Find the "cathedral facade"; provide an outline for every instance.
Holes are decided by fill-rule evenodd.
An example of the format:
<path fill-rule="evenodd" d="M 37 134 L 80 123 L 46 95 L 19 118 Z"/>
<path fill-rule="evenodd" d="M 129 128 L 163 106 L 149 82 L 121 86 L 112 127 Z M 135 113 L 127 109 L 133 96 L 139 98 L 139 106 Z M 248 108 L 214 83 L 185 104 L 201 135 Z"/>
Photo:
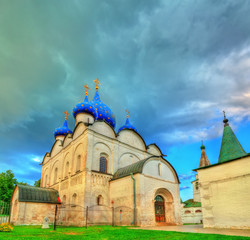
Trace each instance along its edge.
<path fill-rule="evenodd" d="M 125 124 L 115 133 L 115 117 L 110 108 L 101 101 L 98 89 L 100 83 L 96 79 L 96 91 L 93 101 L 88 100 L 88 86 L 86 86 L 86 95 L 84 101 L 76 105 L 73 110 L 73 115 L 75 119 L 75 126 L 73 132 L 67 127 L 67 111 L 63 126 L 55 130 L 55 141 L 50 152 L 45 154 L 42 164 L 41 189 L 53 189 L 57 191 L 60 197 L 61 205 L 70 210 L 61 215 L 60 221 L 66 225 L 84 225 L 86 220 L 94 224 L 111 224 L 112 218 L 119 219 L 120 225 L 127 225 L 134 224 L 138 225 L 181 224 L 181 213 L 179 182 L 177 174 L 174 168 L 164 157 L 159 147 L 155 144 L 146 145 L 145 141 L 134 126 L 130 123 L 128 110 Z M 80 209 L 90 209 L 88 216 L 82 214 Z M 43 217 L 47 214 L 45 210 Z M 107 209 L 112 209 L 113 213 Z"/>

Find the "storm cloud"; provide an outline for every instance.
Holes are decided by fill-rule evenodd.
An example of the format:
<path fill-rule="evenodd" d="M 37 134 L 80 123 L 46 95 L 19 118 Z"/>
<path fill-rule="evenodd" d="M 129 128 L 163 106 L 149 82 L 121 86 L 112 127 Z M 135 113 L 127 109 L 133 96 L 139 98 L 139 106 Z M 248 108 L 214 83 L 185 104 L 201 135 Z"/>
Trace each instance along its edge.
<path fill-rule="evenodd" d="M 49 151 L 53 143 L 53 130 L 62 124 L 64 111 L 73 109 L 74 105 L 84 98 L 83 84 L 89 84 L 91 88 L 90 99 L 94 94 L 94 79 L 99 78 L 101 83 L 100 92 L 102 101 L 112 108 L 117 120 L 117 129 L 125 122 L 125 108 L 131 111 L 130 119 L 148 144 L 155 142 L 168 149 L 177 144 L 195 142 L 205 139 L 210 140 L 218 138 L 222 131 L 222 109 L 226 111 L 232 125 L 236 127 L 240 122 L 249 122 L 250 112 L 249 102 L 250 98 L 250 40 L 249 21 L 250 2 L 241 0 L 235 1 L 144 1 L 123 0 L 105 1 L 49 1 L 18 1 L 0 0 L 0 79 L 1 83 L 0 100 L 1 165 L 3 169 L 10 168 L 22 160 L 29 162 L 32 168 L 35 162 L 32 158 L 39 157 Z M 72 130 L 74 123 L 72 116 L 68 121 Z M 39 178 L 39 174 L 34 173 L 32 180 Z M 18 177 L 25 177 L 21 172 Z"/>

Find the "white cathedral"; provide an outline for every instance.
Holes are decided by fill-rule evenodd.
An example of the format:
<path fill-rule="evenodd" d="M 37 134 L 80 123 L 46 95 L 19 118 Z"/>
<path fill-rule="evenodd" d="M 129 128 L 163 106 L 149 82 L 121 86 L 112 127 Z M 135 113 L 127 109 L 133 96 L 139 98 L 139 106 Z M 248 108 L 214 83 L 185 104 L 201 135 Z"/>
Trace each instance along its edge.
<path fill-rule="evenodd" d="M 40 223 L 45 216 L 53 217 L 55 205 L 61 202 L 60 206 L 64 206 L 69 210 L 60 214 L 60 221 L 65 225 L 84 225 L 87 217 L 79 210 L 89 208 L 88 221 L 94 224 L 110 224 L 115 217 L 115 224 L 127 225 L 132 224 L 140 225 L 181 224 L 181 212 L 179 182 L 177 174 L 174 168 L 163 156 L 162 152 L 156 144 L 147 145 L 134 126 L 129 122 L 129 112 L 127 111 L 126 123 L 115 132 L 115 117 L 110 108 L 101 101 L 98 90 L 100 83 L 96 78 L 96 91 L 93 101 L 88 101 L 88 84 L 86 88 L 86 95 L 84 101 L 76 105 L 73 110 L 73 115 L 75 119 L 75 126 L 73 132 L 67 127 L 67 111 L 63 126 L 55 130 L 55 141 L 50 151 L 45 154 L 42 164 L 41 188 L 19 186 L 16 190 L 20 195 L 14 193 L 12 201 L 17 208 L 13 209 L 12 222 L 16 224 Z M 25 208 L 23 204 L 29 204 L 29 208 Z M 43 192 L 48 192 L 45 199 Z M 55 196 L 61 197 L 56 201 Z M 112 216 L 111 209 L 113 209 L 114 216 Z M 21 194 L 24 199 L 19 199 Z"/>

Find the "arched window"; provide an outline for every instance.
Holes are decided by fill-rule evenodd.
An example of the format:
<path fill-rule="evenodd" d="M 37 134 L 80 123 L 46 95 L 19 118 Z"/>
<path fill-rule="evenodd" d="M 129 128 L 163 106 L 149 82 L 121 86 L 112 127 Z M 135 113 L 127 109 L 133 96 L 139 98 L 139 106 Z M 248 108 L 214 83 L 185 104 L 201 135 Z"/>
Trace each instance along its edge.
<path fill-rule="evenodd" d="M 102 156 L 100 158 L 100 166 L 99 170 L 100 172 L 107 173 L 107 161 L 106 157 Z"/>
<path fill-rule="evenodd" d="M 155 201 L 160 202 L 164 202 L 164 200 L 162 196 L 158 195 L 155 197 Z"/>
<path fill-rule="evenodd" d="M 195 213 L 201 213 L 203 211 L 199 210 L 196 210 Z"/>
<path fill-rule="evenodd" d="M 188 210 L 187 211 L 186 209 L 185 214 L 190 214 L 192 212 Z"/>
<path fill-rule="evenodd" d="M 102 195 L 99 195 L 97 198 L 97 205 L 103 205 L 103 199 Z"/>
<path fill-rule="evenodd" d="M 57 181 L 58 169 L 59 168 L 55 168 L 54 175 L 54 183 L 58 182 Z"/>
<path fill-rule="evenodd" d="M 199 188 L 199 182 L 196 182 L 195 185 L 197 191 Z"/>
<path fill-rule="evenodd" d="M 67 162 L 65 168 L 65 177 L 68 177 L 69 171 L 69 162 Z"/>
<path fill-rule="evenodd" d="M 64 195 L 62 200 L 62 204 L 66 204 L 66 195 Z"/>
<path fill-rule="evenodd" d="M 75 192 L 72 197 L 72 204 L 74 207 L 77 203 L 77 194 Z"/>
<path fill-rule="evenodd" d="M 158 165 L 158 173 L 160 177 L 162 174 L 162 167 L 160 162 Z"/>
<path fill-rule="evenodd" d="M 76 172 L 80 171 L 81 165 L 81 155 L 78 155 L 77 157 L 76 168 Z"/>

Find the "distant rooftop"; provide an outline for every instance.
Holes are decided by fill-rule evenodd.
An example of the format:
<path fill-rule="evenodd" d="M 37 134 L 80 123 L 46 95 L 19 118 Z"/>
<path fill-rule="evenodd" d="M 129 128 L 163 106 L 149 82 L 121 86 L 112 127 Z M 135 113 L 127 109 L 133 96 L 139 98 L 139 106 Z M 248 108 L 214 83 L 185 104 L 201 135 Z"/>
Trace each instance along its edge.
<path fill-rule="evenodd" d="M 201 207 L 201 202 L 196 202 L 192 199 L 188 199 L 190 200 L 185 200 L 187 201 L 183 202 L 185 204 L 184 208 L 197 207 Z"/>

